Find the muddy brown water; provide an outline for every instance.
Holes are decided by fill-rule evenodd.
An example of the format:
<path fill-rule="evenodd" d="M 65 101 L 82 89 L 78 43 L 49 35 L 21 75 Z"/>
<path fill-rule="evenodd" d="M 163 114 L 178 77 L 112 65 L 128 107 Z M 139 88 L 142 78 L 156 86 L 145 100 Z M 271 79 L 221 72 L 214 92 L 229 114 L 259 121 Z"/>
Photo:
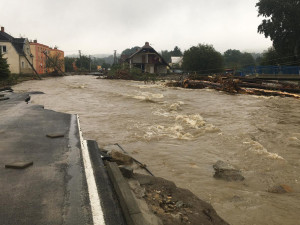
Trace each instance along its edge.
<path fill-rule="evenodd" d="M 41 91 L 46 94 L 40 95 L 32 95 L 31 103 L 44 105 L 46 109 L 75 114 L 79 114 L 84 138 L 96 140 L 100 147 L 106 147 L 113 144 L 118 143 L 135 158 L 146 164 L 155 175 L 174 181 L 177 186 L 189 189 L 200 198 L 212 204 L 219 215 L 232 225 L 259 225 L 272 224 L 277 225 L 300 224 L 300 101 L 292 98 L 264 97 L 241 95 L 231 95 L 213 90 L 192 90 L 177 88 L 165 88 L 162 83 L 152 84 L 145 84 L 141 82 L 97 79 L 93 76 L 69 76 L 67 77 L 47 79 L 40 81 L 29 81 L 14 86 L 15 92 Z M 227 161 L 241 170 L 246 179 L 242 182 L 228 182 L 214 179 L 212 165 L 218 160 Z M 293 192 L 284 194 L 275 194 L 265 191 L 271 187 L 279 184 L 285 184 L 292 188 Z"/>

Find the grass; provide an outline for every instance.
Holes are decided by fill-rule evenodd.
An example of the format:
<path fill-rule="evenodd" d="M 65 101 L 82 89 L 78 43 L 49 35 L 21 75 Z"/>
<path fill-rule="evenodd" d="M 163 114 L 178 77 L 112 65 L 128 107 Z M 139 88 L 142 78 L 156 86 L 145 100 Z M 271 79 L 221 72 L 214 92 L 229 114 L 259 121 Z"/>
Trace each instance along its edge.
<path fill-rule="evenodd" d="M 0 79 L 0 88 L 9 87 L 25 81 L 31 80 L 35 80 L 39 78 L 36 75 L 32 74 L 10 74 L 8 78 L 4 79 Z M 48 75 L 46 75 L 42 77 L 46 77 Z"/>

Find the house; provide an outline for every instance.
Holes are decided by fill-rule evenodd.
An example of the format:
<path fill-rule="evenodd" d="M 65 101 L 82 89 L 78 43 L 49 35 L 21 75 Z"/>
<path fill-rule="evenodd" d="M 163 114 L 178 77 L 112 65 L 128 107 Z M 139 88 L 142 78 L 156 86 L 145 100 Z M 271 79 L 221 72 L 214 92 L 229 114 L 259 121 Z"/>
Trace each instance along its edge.
<path fill-rule="evenodd" d="M 7 63 L 9 64 L 9 68 L 11 72 L 11 73 L 20 74 L 24 74 L 33 73 L 32 65 L 33 61 L 33 56 L 31 53 L 30 46 L 29 42 L 27 38 L 15 38 L 5 32 L 5 28 L 1 26 L 0 37 L 0 46 L 4 58 L 7 58 Z"/>
<path fill-rule="evenodd" d="M 183 61 L 183 57 L 182 56 L 176 57 L 178 56 L 174 57 L 172 55 L 171 60 L 170 66 L 174 68 L 181 68 L 182 66 Z"/>
<path fill-rule="evenodd" d="M 146 42 L 144 46 L 138 50 L 133 54 L 131 56 L 127 57 L 125 61 L 129 63 L 130 67 L 130 68 L 135 67 L 140 68 L 143 72 L 152 73 L 158 73 L 160 74 L 167 73 L 167 67 L 170 67 L 169 66 L 165 61 L 160 54 L 155 51 L 149 44 L 149 42 Z"/>
<path fill-rule="evenodd" d="M 55 70 L 52 68 L 48 68 L 47 65 L 47 57 L 45 53 L 50 57 L 53 59 L 59 60 L 62 62 L 64 61 L 64 52 L 60 50 L 55 47 L 54 49 L 48 46 L 37 42 L 37 40 L 32 41 L 34 42 L 30 42 L 30 46 L 33 57 L 33 65 L 36 70 L 38 74 L 42 74 L 49 73 L 53 72 Z M 64 63 L 59 63 L 60 68 L 63 73 L 65 70 Z"/>

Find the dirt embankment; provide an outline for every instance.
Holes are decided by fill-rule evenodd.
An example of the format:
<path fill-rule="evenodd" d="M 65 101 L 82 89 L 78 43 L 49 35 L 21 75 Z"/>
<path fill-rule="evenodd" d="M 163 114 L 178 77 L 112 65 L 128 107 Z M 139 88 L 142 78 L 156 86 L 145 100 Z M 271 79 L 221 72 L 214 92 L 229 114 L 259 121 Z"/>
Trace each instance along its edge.
<path fill-rule="evenodd" d="M 145 193 L 144 198 L 152 212 L 158 216 L 162 221 L 164 225 L 178 225 L 182 224 L 207 225 L 228 225 L 228 223 L 218 216 L 216 212 L 211 205 L 201 200 L 188 190 L 176 187 L 174 183 L 165 179 L 146 175 L 138 174 L 134 174 L 133 178 L 139 181 L 141 187 L 145 189 Z"/>

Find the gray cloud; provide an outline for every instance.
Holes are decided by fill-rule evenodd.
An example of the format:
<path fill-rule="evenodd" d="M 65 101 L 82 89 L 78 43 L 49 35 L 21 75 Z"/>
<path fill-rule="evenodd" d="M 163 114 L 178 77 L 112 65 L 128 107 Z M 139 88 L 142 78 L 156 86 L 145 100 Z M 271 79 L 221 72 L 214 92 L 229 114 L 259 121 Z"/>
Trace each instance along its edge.
<path fill-rule="evenodd" d="M 257 34 L 257 27 L 262 19 L 257 17 L 257 11 L 255 7 L 256 0 L 241 1 L 237 0 L 171 0 L 160 1 L 156 0 L 149 1 L 143 0 L 84 0 L 26 0 L 22 1 L 16 0 L 11 0 L 1 4 L 4 8 L 0 16 L 0 25 L 5 26 L 6 30 L 14 36 L 21 34 L 31 39 L 37 38 L 39 42 L 52 46 L 57 45 L 68 54 L 75 52 L 80 48 L 85 54 L 104 53 L 111 53 L 115 48 L 120 52 L 126 48 L 138 45 L 143 45 L 145 41 L 149 41 L 157 51 L 165 49 L 171 50 L 176 44 L 183 50 L 199 43 L 205 43 L 212 44 L 218 50 L 222 52 L 230 48 L 235 49 L 254 51 L 260 51 L 270 46 L 271 42 L 262 35 Z"/>

